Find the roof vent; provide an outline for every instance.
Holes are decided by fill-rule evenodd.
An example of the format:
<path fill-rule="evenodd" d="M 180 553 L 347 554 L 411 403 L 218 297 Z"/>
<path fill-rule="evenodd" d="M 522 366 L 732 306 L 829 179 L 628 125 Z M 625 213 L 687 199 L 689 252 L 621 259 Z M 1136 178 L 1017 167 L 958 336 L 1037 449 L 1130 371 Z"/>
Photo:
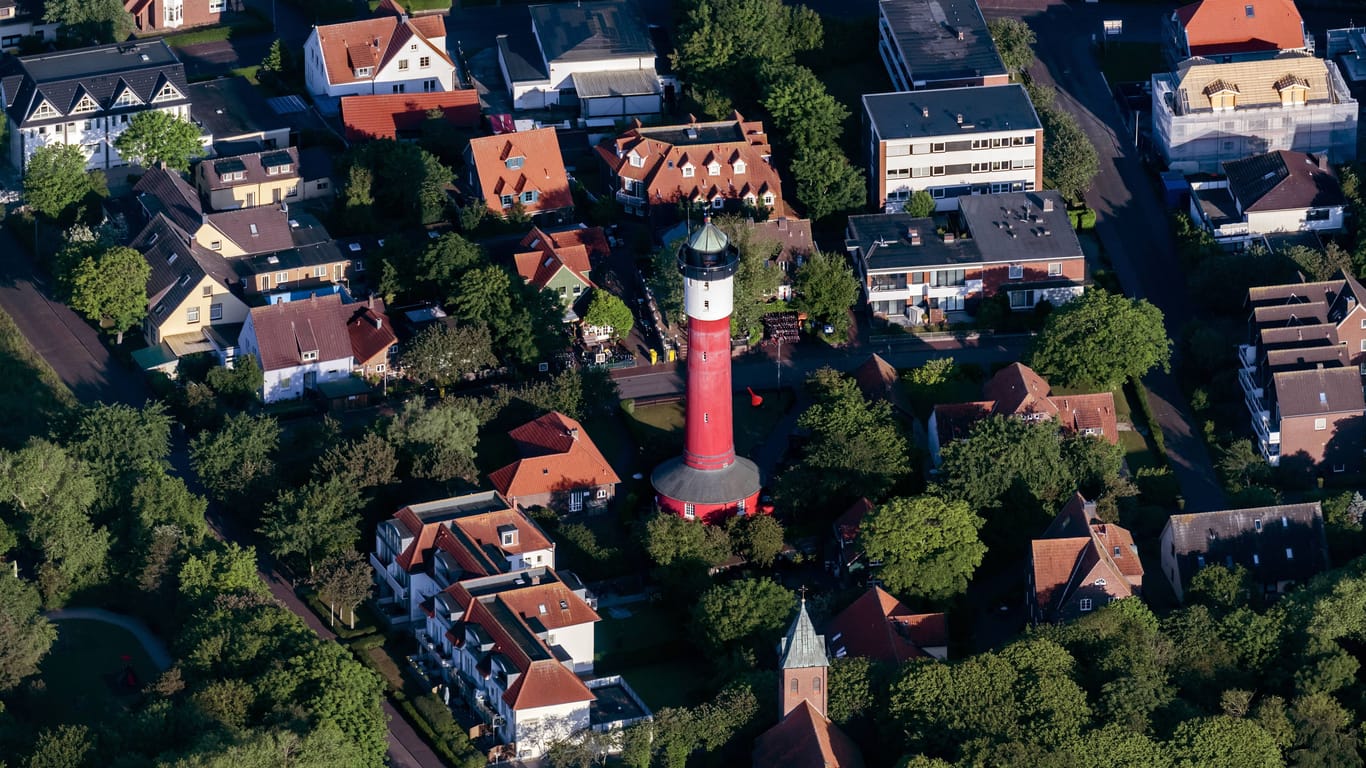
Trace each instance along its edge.
<path fill-rule="evenodd" d="M 929 111 L 928 107 L 921 107 L 922 118 L 929 118 Z"/>
<path fill-rule="evenodd" d="M 359 242 L 353 242 L 348 245 L 348 249 L 353 252 L 357 252 L 361 251 L 361 246 Z"/>
<path fill-rule="evenodd" d="M 951 232 L 946 232 L 943 236 L 943 243 L 954 243 L 956 239 L 955 233 Z"/>
<path fill-rule="evenodd" d="M 145 53 L 140 55 L 140 57 L 143 62 L 147 62 L 150 61 L 150 57 L 146 54 Z"/>
<path fill-rule="evenodd" d="M 1054 209 L 1054 203 L 1051 198 L 1045 197 L 1043 201 L 1042 210 L 1045 212 L 1052 212 Z"/>
<path fill-rule="evenodd" d="M 1327 398 L 1325 392 L 1319 392 L 1319 401 L 1321 405 L 1327 405 Z M 1320 362 L 1319 367 L 1322 367 L 1322 364 Z"/>
<path fill-rule="evenodd" d="M 249 225 L 251 235 L 256 236 L 259 234 L 257 226 L 254 222 Z"/>
<path fill-rule="evenodd" d="M 956 122 L 958 125 L 962 125 L 964 121 L 963 115 L 959 112 L 956 116 Z"/>
<path fill-rule="evenodd" d="M 913 246 L 919 246 L 921 243 L 921 238 L 919 230 L 915 228 L 910 228 L 907 234 L 909 242 Z"/>

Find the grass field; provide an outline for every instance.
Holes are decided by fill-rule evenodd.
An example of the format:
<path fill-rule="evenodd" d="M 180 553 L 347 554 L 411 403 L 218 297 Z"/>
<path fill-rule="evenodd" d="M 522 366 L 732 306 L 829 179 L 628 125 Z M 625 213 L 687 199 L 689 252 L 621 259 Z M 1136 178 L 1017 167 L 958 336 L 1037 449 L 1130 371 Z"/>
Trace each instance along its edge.
<path fill-rule="evenodd" d="M 705 695 L 709 670 L 700 662 L 680 632 L 677 617 L 663 607 L 638 603 L 628 606 L 632 616 L 613 619 L 606 611 L 602 612 L 602 620 L 595 627 L 595 673 L 601 675 L 621 675 L 652 709 L 669 706 L 693 705 Z"/>
<path fill-rule="evenodd" d="M 105 720 L 111 712 L 125 707 L 137 700 L 140 689 L 157 678 L 158 671 L 135 637 L 122 628 L 101 622 L 86 620 L 66 620 L 56 623 L 58 638 L 41 666 L 39 675 L 43 685 L 41 691 L 23 695 L 9 710 L 37 727 L 76 722 L 92 724 Z M 127 686 L 123 678 L 124 669 L 131 665 L 136 679 L 133 686 Z"/>
<path fill-rule="evenodd" d="M 756 408 L 751 405 L 750 396 L 747 392 L 736 393 L 732 402 L 736 453 L 752 457 L 771 433 L 793 402 L 791 390 L 761 390 L 756 392 L 763 397 L 763 404 Z M 675 455 L 683 448 L 684 406 L 682 401 L 643 406 L 637 406 L 628 425 L 641 446 L 645 446 L 645 452 L 659 460 Z"/>
<path fill-rule="evenodd" d="M 47 433 L 51 424 L 61 415 L 76 404 L 75 398 L 44 360 L 39 357 L 7 314 L 0 310 L 0 424 L 6 425 L 0 432 L 0 447 L 19 447 L 30 437 Z"/>

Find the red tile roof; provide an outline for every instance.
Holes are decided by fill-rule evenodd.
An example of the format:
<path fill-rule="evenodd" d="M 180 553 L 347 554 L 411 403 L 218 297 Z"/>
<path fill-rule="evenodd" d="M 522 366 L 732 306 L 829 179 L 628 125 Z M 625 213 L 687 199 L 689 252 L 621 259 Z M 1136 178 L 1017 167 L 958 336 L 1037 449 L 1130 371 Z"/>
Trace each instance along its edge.
<path fill-rule="evenodd" d="M 348 305 L 352 310 L 347 322 L 347 330 L 351 343 L 353 356 L 357 362 L 362 364 L 384 355 L 397 343 L 397 338 L 392 328 L 392 324 L 384 311 L 384 302 L 374 298 L 370 302 Z"/>
<path fill-rule="evenodd" d="M 1040 539 L 1033 540 L 1031 564 L 1033 571 L 1034 600 L 1039 612 L 1051 620 L 1067 616 L 1066 603 L 1084 590 L 1083 596 L 1093 599 L 1120 599 L 1138 594 L 1141 590 L 1144 572 L 1131 533 L 1120 526 L 1094 519 L 1094 506 L 1077 493 L 1064 506 Z"/>
<path fill-rule="evenodd" d="M 405 20 L 397 16 L 385 15 L 380 17 L 315 27 L 322 53 L 329 83 L 335 85 L 363 81 L 369 81 L 372 77 L 356 77 L 354 71 L 358 67 L 373 67 L 372 76 L 403 50 L 408 40 L 415 37 L 427 44 L 427 52 L 431 52 L 448 65 L 452 63 L 443 46 L 432 38 L 444 38 L 446 33 L 444 19 L 441 15 L 431 15 Z"/>
<path fill-rule="evenodd" d="M 520 276 L 539 289 L 544 289 L 561 269 L 567 269 L 588 287 L 596 287 L 589 275 L 591 269 L 590 246 L 597 245 L 590 236 L 567 236 L 573 232 L 589 232 L 595 230 L 598 236 L 602 237 L 602 229 L 595 227 L 591 230 L 585 229 L 550 235 L 535 227 L 520 242 L 521 247 L 532 249 L 514 255 L 515 266 Z"/>
<path fill-rule="evenodd" d="M 718 198 L 744 201 L 752 205 L 761 205 L 766 192 L 774 196 L 773 210 L 781 214 L 786 211 L 778 172 L 770 163 L 771 150 L 761 121 L 747 121 L 736 111 L 733 120 L 702 124 L 630 129 L 615 139 L 606 140 L 595 149 L 614 175 L 643 183 L 648 204 L 670 204 L 685 200 L 710 202 Z M 678 137 L 690 129 L 717 134 L 717 140 L 692 142 Z M 632 165 L 632 154 L 640 159 L 640 165 Z M 718 174 L 710 175 L 710 166 L 717 165 Z M 684 176 L 684 169 L 693 168 L 691 177 Z"/>
<path fill-rule="evenodd" d="M 861 498 L 836 519 L 834 526 L 841 543 L 851 543 L 856 540 L 860 530 L 862 522 L 867 513 L 871 511 L 873 507 L 872 503 L 866 498 Z"/>
<path fill-rule="evenodd" d="M 473 89 L 430 93 L 363 95 L 341 97 L 340 106 L 347 140 L 384 139 L 397 139 L 400 133 L 411 133 L 419 130 L 431 110 L 441 110 L 446 120 L 453 125 L 464 128 L 477 128 L 480 123 L 480 110 L 477 92 Z"/>
<path fill-rule="evenodd" d="M 942 613 L 914 614 L 901 602 L 875 585 L 864 593 L 832 620 L 825 633 L 834 655 L 840 657 L 847 655 L 897 663 L 931 656 L 921 648 L 948 646 L 946 615 Z"/>
<path fill-rule="evenodd" d="M 501 195 L 519 195 L 532 190 L 538 192 L 537 202 L 524 205 L 528 213 L 572 207 L 573 202 L 555 128 L 542 128 L 534 130 L 472 139 L 469 150 L 482 194 L 489 209 L 498 216 L 506 214 L 500 199 Z M 508 167 L 511 158 L 522 158 L 519 168 Z"/>
<path fill-rule="evenodd" d="M 535 228 L 523 239 L 522 244 L 528 247 L 537 235 L 547 238 L 555 248 L 565 248 L 575 246 L 583 246 L 591 257 L 606 258 L 610 256 L 610 247 L 604 230 L 600 227 L 579 227 L 553 232 L 548 232 Z"/>
<path fill-rule="evenodd" d="M 532 496 L 573 488 L 588 488 L 619 483 L 620 479 L 577 421 L 557 412 L 552 412 L 508 432 L 523 458 L 489 474 L 489 479 L 495 488 L 509 498 Z"/>
<path fill-rule="evenodd" d="M 1094 431 L 1113 445 L 1118 443 L 1117 413 L 1111 392 L 1053 396 L 1048 382 L 1022 363 L 1013 363 L 997 373 L 983 386 L 984 400 L 967 403 L 935 405 L 934 412 L 940 446 L 967 437 L 974 423 L 993 415 L 1008 415 L 1038 418 L 1056 418 L 1065 433 L 1074 434 Z"/>
<path fill-rule="evenodd" d="M 858 749 L 851 739 L 812 706 L 807 700 L 803 700 L 784 719 L 757 738 L 753 758 L 754 768 L 862 768 L 864 762 Z"/>
<path fill-rule="evenodd" d="M 249 316 L 261 357 L 260 363 L 264 371 L 280 370 L 302 365 L 304 352 L 317 352 L 317 362 L 351 359 L 353 354 L 345 317 L 349 311 L 335 293 L 324 296 L 253 308 Z"/>
<path fill-rule="evenodd" d="M 1191 54 L 1195 56 L 1208 56 L 1234 53 L 1297 49 L 1304 48 L 1303 22 L 1293 0 L 1204 0 L 1178 9 L 1176 15 L 1184 29 Z"/>

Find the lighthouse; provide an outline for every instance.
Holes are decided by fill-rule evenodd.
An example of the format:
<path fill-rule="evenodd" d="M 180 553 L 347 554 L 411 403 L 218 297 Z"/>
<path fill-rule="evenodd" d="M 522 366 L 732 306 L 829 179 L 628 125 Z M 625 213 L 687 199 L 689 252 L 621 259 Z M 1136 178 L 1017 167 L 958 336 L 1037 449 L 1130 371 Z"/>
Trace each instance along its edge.
<path fill-rule="evenodd" d="M 677 259 L 684 281 L 684 309 L 688 319 L 688 344 L 685 399 L 685 443 L 683 455 L 658 465 L 651 478 L 659 508 L 683 517 L 710 523 L 732 516 L 755 513 L 761 484 L 758 468 L 752 461 L 735 455 L 733 432 L 730 339 L 730 317 L 733 307 L 733 280 L 739 266 L 739 251 L 709 219 L 681 245 Z"/>

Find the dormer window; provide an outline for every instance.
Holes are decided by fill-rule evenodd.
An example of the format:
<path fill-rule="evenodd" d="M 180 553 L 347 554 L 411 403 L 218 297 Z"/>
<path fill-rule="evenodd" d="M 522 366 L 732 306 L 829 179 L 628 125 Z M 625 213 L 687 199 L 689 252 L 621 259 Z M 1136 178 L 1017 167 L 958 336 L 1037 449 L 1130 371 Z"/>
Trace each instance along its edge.
<path fill-rule="evenodd" d="M 99 109 L 98 105 L 92 97 L 87 94 L 85 94 L 72 110 L 72 114 L 82 114 L 96 111 Z"/>
<path fill-rule="evenodd" d="M 1280 96 L 1282 106 L 1302 106 L 1306 103 L 1309 86 L 1307 81 L 1303 78 L 1290 74 L 1279 79 L 1274 85 Z"/>
<path fill-rule="evenodd" d="M 733 172 L 737 175 L 743 175 L 746 171 L 746 163 L 741 159 L 737 159 L 733 166 Z"/>
<path fill-rule="evenodd" d="M 36 119 L 55 117 L 61 114 L 44 99 L 34 111 L 33 116 Z"/>
<path fill-rule="evenodd" d="M 1237 85 L 1225 82 L 1221 79 L 1216 79 L 1205 87 L 1203 92 L 1210 100 L 1211 108 L 1217 111 L 1233 110 L 1236 106 L 1237 98 L 1240 92 Z"/>
<path fill-rule="evenodd" d="M 509 157 L 505 162 L 506 168 L 510 170 L 517 170 L 523 167 L 525 158 L 521 156 L 515 156 L 513 157 Z"/>
<path fill-rule="evenodd" d="M 372 72 L 372 67 L 367 66 L 363 67 L 359 67 L 355 68 L 354 73 L 355 77 L 361 78 L 364 77 L 370 77 Z"/>
<path fill-rule="evenodd" d="M 182 94 L 169 83 L 166 83 L 157 95 L 154 97 L 153 102 L 159 102 L 179 99 L 183 98 Z"/>
<path fill-rule="evenodd" d="M 692 178 L 695 174 L 695 168 L 691 163 L 686 163 L 681 166 L 682 176 L 685 178 Z"/>
<path fill-rule="evenodd" d="M 765 193 L 763 197 L 763 202 L 766 207 L 772 207 L 775 201 L 775 199 L 772 193 Z"/>
<path fill-rule="evenodd" d="M 632 150 L 628 155 L 628 161 L 631 166 L 639 168 L 644 166 L 645 158 Z"/>
<path fill-rule="evenodd" d="M 125 88 L 114 103 L 114 107 L 122 107 L 135 106 L 142 103 L 131 89 Z"/>
<path fill-rule="evenodd" d="M 708 167 L 708 175 L 712 176 L 716 176 L 720 175 L 720 163 L 713 161 Z"/>
<path fill-rule="evenodd" d="M 724 205 L 724 198 L 718 195 L 717 197 L 712 200 L 712 207 L 716 209 L 721 209 Z"/>
<path fill-rule="evenodd" d="M 501 546 L 508 547 L 516 546 L 518 542 L 518 531 L 516 527 L 511 525 L 499 526 L 498 530 Z"/>
<path fill-rule="evenodd" d="M 317 361 L 319 352 L 316 350 L 309 350 L 301 352 L 301 359 L 305 362 Z"/>

